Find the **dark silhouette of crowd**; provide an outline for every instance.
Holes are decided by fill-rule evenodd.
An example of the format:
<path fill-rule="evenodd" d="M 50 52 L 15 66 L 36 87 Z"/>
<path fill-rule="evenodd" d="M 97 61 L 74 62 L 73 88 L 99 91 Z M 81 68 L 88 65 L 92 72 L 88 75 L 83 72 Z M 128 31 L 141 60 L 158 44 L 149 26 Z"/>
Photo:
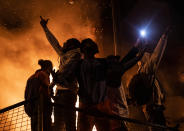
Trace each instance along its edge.
<path fill-rule="evenodd" d="M 126 55 L 122 59 L 120 56 L 110 55 L 105 58 L 96 58 L 95 56 L 99 51 L 97 43 L 89 38 L 82 40 L 81 42 L 75 38 L 68 39 L 62 46 L 48 28 L 48 20 L 41 18 L 40 23 L 50 44 L 56 52 L 60 58 L 60 62 L 58 71 L 53 70 L 52 62 L 48 60 L 39 60 L 40 69 L 38 70 L 28 79 L 25 94 L 25 99 L 28 100 L 37 96 L 42 96 L 43 103 L 36 101 L 25 105 L 25 111 L 31 118 L 31 127 L 32 131 L 37 131 L 38 127 L 38 123 L 37 118 L 39 113 L 37 109 L 39 104 L 43 104 L 43 114 L 44 119 L 43 128 L 44 131 L 61 131 L 65 129 L 67 131 L 91 131 L 94 125 L 95 125 L 98 131 L 128 131 L 125 121 L 104 118 L 100 117 L 90 116 L 83 112 L 78 112 L 78 120 L 76 117 L 75 104 L 77 100 L 77 94 L 79 97 L 79 108 L 88 111 L 99 111 L 107 114 L 125 117 L 129 117 L 129 112 L 128 108 L 129 104 L 133 104 L 135 106 L 141 106 L 145 114 L 145 118 L 150 122 L 162 125 L 166 125 L 166 121 L 163 113 L 164 107 L 165 92 L 158 79 L 156 73 L 167 43 L 168 33 L 164 33 L 153 52 L 148 54 L 145 41 L 139 40 Z M 133 76 L 129 84 L 129 103 L 127 100 L 124 87 L 123 88 L 122 79 L 123 74 L 139 62 L 139 68 L 136 75 Z M 64 107 L 54 106 L 54 119 L 55 119 L 53 128 L 51 130 L 51 115 L 53 108 L 49 104 L 51 101 L 51 97 L 54 101 L 54 103 L 62 105 Z M 49 74 L 52 74 L 53 79 L 52 83 L 49 82 Z M 57 86 L 55 96 L 53 93 L 53 86 Z M 154 131 L 159 129 L 150 128 L 150 130 Z"/>

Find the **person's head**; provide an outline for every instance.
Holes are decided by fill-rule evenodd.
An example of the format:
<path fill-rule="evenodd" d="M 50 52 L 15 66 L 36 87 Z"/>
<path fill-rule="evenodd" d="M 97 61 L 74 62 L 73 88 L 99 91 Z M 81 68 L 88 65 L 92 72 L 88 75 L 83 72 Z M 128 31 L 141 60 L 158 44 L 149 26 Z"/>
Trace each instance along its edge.
<path fill-rule="evenodd" d="M 95 54 L 99 52 L 98 47 L 98 46 L 92 39 L 88 38 L 83 40 L 82 39 L 81 46 L 81 53 L 85 54 L 83 55 L 89 57 L 94 57 Z"/>
<path fill-rule="evenodd" d="M 51 73 L 51 72 L 53 68 L 52 62 L 50 60 L 46 60 L 40 59 L 38 62 L 38 63 L 41 67 L 41 70 L 43 70 L 49 73 Z"/>
<path fill-rule="evenodd" d="M 75 38 L 70 38 L 72 39 L 68 39 L 63 45 L 63 52 L 66 53 L 68 51 L 75 49 L 80 48 L 80 41 Z"/>

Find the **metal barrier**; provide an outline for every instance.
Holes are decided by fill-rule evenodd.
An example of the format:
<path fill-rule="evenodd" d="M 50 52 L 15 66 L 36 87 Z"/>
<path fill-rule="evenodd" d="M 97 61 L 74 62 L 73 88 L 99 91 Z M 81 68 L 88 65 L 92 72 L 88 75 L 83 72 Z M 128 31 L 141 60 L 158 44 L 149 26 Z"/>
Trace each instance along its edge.
<path fill-rule="evenodd" d="M 154 131 L 160 131 L 162 129 L 165 131 L 178 131 L 178 126 L 172 127 L 165 126 L 163 125 L 155 124 L 144 121 L 142 121 L 138 120 L 125 117 L 121 117 L 116 115 L 110 115 L 96 110 L 96 111 L 80 109 L 81 108 L 73 108 L 73 110 L 77 110 L 76 111 L 85 113 L 87 115 L 91 116 L 104 118 L 112 120 L 118 120 L 123 121 L 127 123 L 127 128 L 128 126 L 129 131 L 146 131 L 144 130 L 148 131 L 150 127 L 154 128 Z M 66 109 L 70 108 L 71 109 L 70 107 L 65 107 L 65 106 L 60 104 L 52 103 L 52 106 L 57 107 L 55 106 Z M 142 127 L 142 129 L 138 129 L 137 126 Z"/>
<path fill-rule="evenodd" d="M 25 104 L 29 101 L 23 101 L 21 102 L 16 104 L 0 110 L 0 131 L 31 131 L 31 124 L 30 119 L 27 115 L 24 110 L 24 104 Z M 108 119 L 120 120 L 125 122 L 128 123 L 132 123 L 131 125 L 127 123 L 129 131 L 146 131 L 143 129 L 139 130 L 134 126 L 132 125 L 139 125 L 143 127 L 143 128 L 147 127 L 154 127 L 157 129 L 164 129 L 170 131 L 176 131 L 178 130 L 177 127 L 169 127 L 151 123 L 147 122 L 143 122 L 138 120 L 112 115 L 107 114 L 97 111 L 89 111 L 78 108 L 73 108 L 73 110 L 77 110 L 76 111 L 85 113 L 88 115 L 96 117 L 102 117 Z M 42 117 L 43 116 L 39 114 L 38 126 L 39 125 L 40 125 L 38 131 L 44 130 L 43 129 L 42 124 L 44 119 Z M 68 109 L 70 107 L 64 107 L 64 106 L 60 104 L 52 103 L 51 105 L 55 107 L 56 106 L 64 109 Z"/>
<path fill-rule="evenodd" d="M 31 131 L 30 120 L 30 119 L 27 115 L 24 110 L 24 105 L 25 101 L 19 103 L 9 107 L 2 110 L 0 110 L 0 131 Z"/>

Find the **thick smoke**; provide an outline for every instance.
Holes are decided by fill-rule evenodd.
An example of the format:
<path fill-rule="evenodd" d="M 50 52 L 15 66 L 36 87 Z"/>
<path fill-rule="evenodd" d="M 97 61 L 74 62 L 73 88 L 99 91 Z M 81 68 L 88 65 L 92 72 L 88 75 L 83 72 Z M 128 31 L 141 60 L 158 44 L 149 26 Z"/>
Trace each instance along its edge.
<path fill-rule="evenodd" d="M 98 20 L 98 10 L 94 7 L 95 3 L 90 2 L 89 8 L 92 7 L 95 12 L 90 13 L 96 14 L 94 18 L 88 19 L 84 17 L 83 5 L 85 5 L 84 0 L 81 5 L 80 1 L 69 2 L 68 0 L 59 0 L 51 1 L 39 0 L 41 1 L 33 0 L 0 0 L 0 43 L 1 41 L 0 50 L 0 56 L 1 62 L 0 66 L 1 70 L 0 77 L 0 93 L 1 91 L 0 100 L 0 108 L 14 104 L 20 101 L 24 100 L 24 92 L 26 81 L 31 74 L 33 74 L 36 69 L 40 69 L 37 63 L 39 59 L 48 59 L 53 60 L 54 66 L 58 67 L 58 56 L 52 48 L 47 40 L 39 22 L 40 20 L 39 16 L 43 16 L 45 18 L 49 18 L 48 26 L 53 33 L 58 39 L 61 45 L 65 41 L 70 38 L 75 37 L 81 40 L 88 37 L 95 39 L 94 32 L 92 27 L 94 22 L 97 22 L 93 19 Z"/>

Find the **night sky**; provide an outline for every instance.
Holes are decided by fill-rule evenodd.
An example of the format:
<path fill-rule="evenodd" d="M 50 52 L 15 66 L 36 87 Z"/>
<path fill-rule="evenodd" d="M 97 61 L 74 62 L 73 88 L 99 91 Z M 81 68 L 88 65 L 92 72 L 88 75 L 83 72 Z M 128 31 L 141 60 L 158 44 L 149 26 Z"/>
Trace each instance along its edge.
<path fill-rule="evenodd" d="M 128 2 L 122 1 L 121 6 L 121 23 L 120 27 L 121 41 L 120 48 L 121 46 L 121 53 L 125 55 L 131 47 L 136 40 L 139 35 L 139 30 L 146 27 L 149 34 L 146 38 L 150 46 L 150 50 L 153 50 L 157 42 L 167 27 L 168 25 L 172 26 L 172 31 L 169 35 L 168 44 L 165 51 L 164 56 L 160 64 L 158 72 L 158 76 L 163 86 L 166 90 L 167 95 L 166 102 L 166 109 L 165 113 L 166 117 L 169 121 L 183 122 L 184 112 L 183 113 L 184 107 L 183 105 L 184 99 L 184 43 L 183 45 L 184 38 L 183 29 L 184 31 L 184 16 L 183 14 L 184 10 L 181 1 L 151 0 L 132 0 Z M 133 74 L 135 74 L 137 68 L 136 66 L 130 70 L 125 74 L 123 78 L 126 82 L 125 83 L 126 86 Z"/>
<path fill-rule="evenodd" d="M 106 56 L 112 53 L 111 47 L 113 47 L 112 40 L 112 24 L 110 0 L 93 0 L 75 0 L 73 4 L 69 3 L 70 0 L 12 0 L 0 0 L 0 67 L 1 71 L 0 76 L 0 108 L 2 108 L 23 100 L 25 84 L 27 79 L 35 70 L 39 68 L 37 64 L 38 59 L 51 59 L 56 67 L 58 64 L 58 57 L 54 50 L 51 48 L 39 23 L 39 16 L 41 15 L 46 18 L 49 18 L 49 26 L 60 42 L 61 44 L 69 38 L 74 37 L 78 38 L 80 40 L 89 37 L 97 41 L 99 45 L 101 53 L 100 56 Z M 164 56 L 160 64 L 158 75 L 163 85 L 167 92 L 166 109 L 167 107 L 165 114 L 170 121 L 179 122 L 183 122 L 184 114 L 184 45 L 184 31 L 184 20 L 183 16 L 184 9 L 182 3 L 178 0 L 126 0 L 128 1 L 119 0 L 120 4 L 120 33 L 121 38 L 119 47 L 123 57 L 133 45 L 138 37 L 138 33 L 140 29 L 146 27 L 149 33 L 147 37 L 150 44 L 150 49 L 153 50 L 160 37 L 168 25 L 173 26 L 172 31 L 169 36 L 168 43 Z M 101 33 L 103 37 L 99 36 L 94 32 L 96 25 L 110 31 L 108 34 L 103 35 L 103 30 Z M 125 85 L 136 71 L 136 66 L 129 71 L 124 75 Z M 102 23 L 107 20 L 109 22 Z M 102 41 L 98 40 L 100 39 L 105 39 Z M 105 42 L 110 41 L 110 44 Z M 86 16 L 90 16 L 87 19 Z"/>
<path fill-rule="evenodd" d="M 146 39 L 148 39 L 148 43 L 151 45 L 150 48 L 153 49 L 162 34 L 169 25 L 172 26 L 172 31 L 169 35 L 167 48 L 166 49 L 165 54 L 161 63 L 159 70 L 164 76 L 167 83 L 171 89 L 170 95 L 184 96 L 183 92 L 184 88 L 183 74 L 184 70 L 183 66 L 184 64 L 184 54 L 183 56 L 184 47 L 183 42 L 184 38 L 183 31 L 184 27 L 183 22 L 184 22 L 183 15 L 183 9 L 180 2 L 176 1 L 168 1 L 150 0 L 146 1 L 142 0 L 143 1 L 134 1 L 132 8 L 128 11 L 127 15 L 122 18 L 122 38 L 123 36 L 122 41 L 124 41 L 126 46 L 129 46 L 129 43 L 134 43 L 137 38 L 138 35 L 136 30 L 140 30 L 142 28 L 147 27 L 148 33 L 149 33 Z"/>

